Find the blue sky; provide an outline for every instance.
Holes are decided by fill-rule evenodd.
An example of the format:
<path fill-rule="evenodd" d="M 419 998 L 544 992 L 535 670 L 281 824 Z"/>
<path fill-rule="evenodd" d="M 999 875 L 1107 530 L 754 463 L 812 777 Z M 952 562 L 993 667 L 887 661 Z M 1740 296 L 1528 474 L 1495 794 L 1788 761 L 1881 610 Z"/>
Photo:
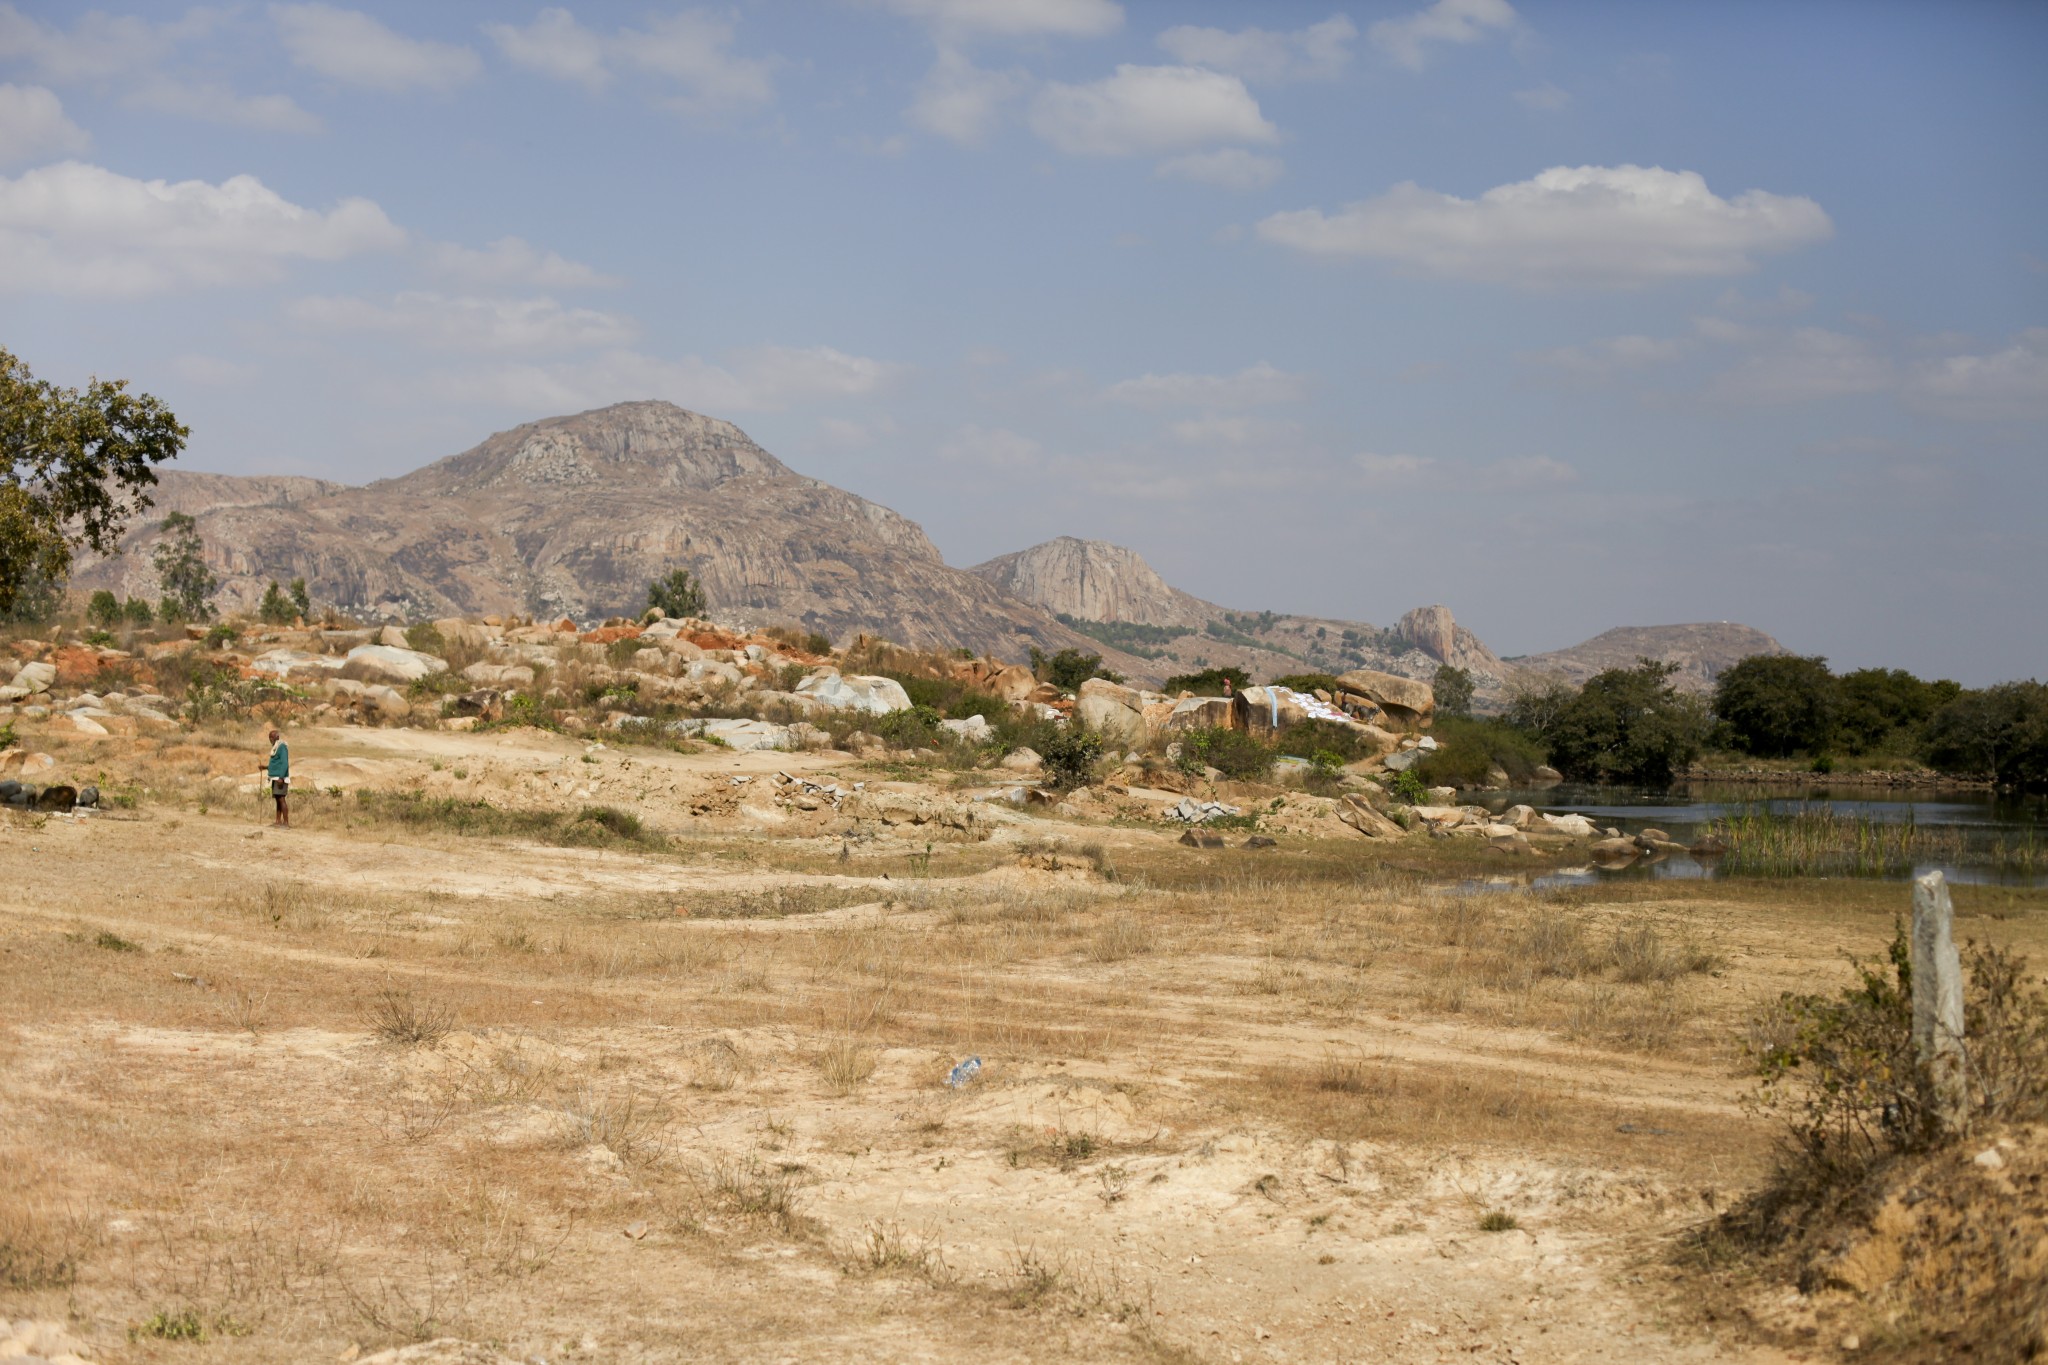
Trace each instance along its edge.
<path fill-rule="evenodd" d="M 119 374 L 168 399 L 194 428 L 189 467 L 366 480 L 402 473 L 526 419 L 631 398 L 660 397 L 736 421 L 788 464 L 915 516 L 957 565 L 1069 533 L 1133 545 L 1177 585 L 1227 604 L 1385 621 L 1438 600 L 1503 654 L 1563 646 L 1614 624 L 1740 619 L 1844 667 L 1883 663 L 1976 682 L 2048 674 L 2048 81 L 2048 7 L 2034 4 L 1140 3 L 1087 0 L 819 0 L 706 7 L 278 4 L 86 6 L 0 2 L 0 341 L 50 379 Z"/>

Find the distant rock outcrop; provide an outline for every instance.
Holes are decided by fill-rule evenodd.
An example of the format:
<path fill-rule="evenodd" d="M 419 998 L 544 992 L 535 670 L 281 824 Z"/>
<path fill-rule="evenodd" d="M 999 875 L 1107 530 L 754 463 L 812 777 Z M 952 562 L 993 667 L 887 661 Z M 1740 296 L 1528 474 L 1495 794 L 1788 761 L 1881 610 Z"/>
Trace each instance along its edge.
<path fill-rule="evenodd" d="M 968 569 L 1011 595 L 1056 613 L 1088 620 L 1199 628 L 1224 610 L 1172 587 L 1134 550 L 1102 541 L 1063 537 L 992 559 Z"/>
<path fill-rule="evenodd" d="M 319 481 L 165 472 L 156 498 L 157 512 L 184 510 L 197 518 L 225 608 L 252 609 L 269 581 L 305 577 L 313 599 L 365 616 L 410 618 L 508 612 L 587 619 L 642 611 L 648 581 L 676 567 L 687 567 L 704 582 L 715 614 L 751 624 L 791 623 L 838 638 L 868 630 L 907 645 L 963 646 L 1017 660 L 1040 648 L 1101 647 L 971 573 L 948 566 L 918 525 L 887 508 L 790 470 L 732 424 L 659 402 L 636 402 L 527 424 L 402 477 L 355 488 Z M 135 526 L 114 558 L 82 566 L 75 586 L 155 596 L 149 555 L 160 516 Z M 1111 664 L 1144 672 L 1145 662 L 1108 650 Z"/>
<path fill-rule="evenodd" d="M 1741 659 L 1761 654 L 1781 654 L 1790 652 L 1770 635 L 1745 625 L 1723 622 L 1644 627 L 1617 627 L 1571 648 L 1507 660 L 1508 668 L 1559 677 L 1576 685 L 1604 669 L 1628 667 L 1645 657 L 1680 665 L 1672 681 L 1683 689 L 1702 692 L 1711 690 L 1718 675 Z"/>
<path fill-rule="evenodd" d="M 1481 675 L 1498 677 L 1505 673 L 1503 662 L 1471 632 L 1456 623 L 1449 608 L 1439 604 L 1414 609 L 1405 614 L 1394 628 L 1394 633 L 1437 661 Z"/>

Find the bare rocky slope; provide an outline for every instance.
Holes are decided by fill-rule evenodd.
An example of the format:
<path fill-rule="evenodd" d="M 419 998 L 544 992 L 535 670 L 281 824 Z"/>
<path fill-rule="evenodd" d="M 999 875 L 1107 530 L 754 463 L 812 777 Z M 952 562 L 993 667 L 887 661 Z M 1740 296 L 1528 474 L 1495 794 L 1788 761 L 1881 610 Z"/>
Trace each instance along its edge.
<path fill-rule="evenodd" d="M 1786 652 L 1773 637 L 1746 626 L 1724 623 L 1617 628 L 1571 648 L 1503 661 L 1440 604 L 1415 608 L 1388 629 L 1363 622 L 1229 609 L 1169 586 L 1135 551 L 1108 543 L 1063 537 L 975 565 L 971 570 L 1015 597 L 1045 608 L 1081 632 L 1152 658 L 1154 670 L 1169 674 L 1212 666 L 1239 665 L 1259 679 L 1308 670 L 1337 673 L 1363 667 L 1426 680 L 1444 663 L 1471 671 L 1481 703 L 1500 704 L 1519 677 L 1563 677 L 1576 684 L 1605 668 L 1630 666 L 1641 656 L 1677 663 L 1679 686 L 1706 691 L 1723 669 L 1752 654 Z"/>
<path fill-rule="evenodd" d="M 1720 673 L 1743 658 L 1759 654 L 1782 654 L 1789 651 L 1770 635 L 1745 625 L 1722 622 L 1643 627 L 1617 627 L 1568 649 L 1508 659 L 1508 666 L 1535 674 L 1560 677 L 1576 685 L 1604 669 L 1629 666 L 1646 657 L 1680 665 L 1673 682 L 1692 691 L 1709 691 Z"/>
<path fill-rule="evenodd" d="M 1308 671 L 1341 673 L 1360 666 L 1425 680 L 1444 662 L 1472 671 L 1484 696 L 1501 691 L 1510 670 L 1471 632 L 1456 624 L 1449 609 L 1439 604 L 1410 611 L 1390 630 L 1355 621 L 1226 608 L 1169 586 L 1134 550 L 1104 542 L 1063 537 L 981 563 L 970 570 L 1012 595 L 1055 613 L 1061 620 L 1100 641 L 1152 657 L 1156 669 L 1169 674 L 1214 666 L 1239 666 L 1258 678 Z"/>
<path fill-rule="evenodd" d="M 704 581 L 716 616 L 750 624 L 794 623 L 839 639 L 867 630 L 909 645 L 971 648 L 1018 660 L 1032 648 L 1098 647 L 1091 641 L 970 573 L 948 566 L 919 526 L 885 507 L 790 470 L 731 424 L 660 402 L 638 402 L 527 424 L 400 478 L 354 487 L 316 481 L 165 472 L 154 517 L 134 527 L 113 558 L 83 566 L 75 585 L 154 597 L 156 580 L 148 557 L 164 512 L 182 510 L 196 516 L 225 607 L 251 608 L 269 581 L 305 577 L 313 598 L 371 618 L 514 612 L 587 619 L 643 610 L 648 582 L 676 567 L 688 567 Z M 1111 664 L 1150 677 L 1147 661 L 1111 652 Z"/>

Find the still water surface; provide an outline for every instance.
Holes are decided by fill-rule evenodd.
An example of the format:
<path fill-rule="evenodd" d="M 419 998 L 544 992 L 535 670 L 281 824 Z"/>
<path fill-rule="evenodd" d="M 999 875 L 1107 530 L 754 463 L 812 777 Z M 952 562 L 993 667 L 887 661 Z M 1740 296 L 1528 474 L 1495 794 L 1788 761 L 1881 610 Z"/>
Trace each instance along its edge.
<path fill-rule="evenodd" d="M 2048 798 L 2003 796 L 1984 791 L 1904 790 L 1818 784 L 1802 788 L 1680 783 L 1667 790 L 1569 784 L 1544 790 L 1465 793 L 1460 799 L 1498 811 L 1522 802 L 1547 813 L 1583 813 L 1597 825 L 1630 834 L 1652 827 L 1664 830 L 1678 843 L 1695 843 L 1715 819 L 1761 808 L 1783 816 L 1822 806 L 1840 817 L 1887 823 L 1910 821 L 1921 827 L 1956 827 L 1963 835 L 1963 856 L 1951 862 L 1931 862 L 1914 867 L 1914 875 L 1939 867 L 1952 881 L 2020 885 L 2048 885 L 2048 874 L 1990 866 L 1996 848 L 2028 844 L 2048 847 Z M 1533 879 L 1535 886 L 1584 884 L 1604 877 L 1701 878 L 1717 876 L 1716 860 L 1674 855 L 1656 860 L 1640 860 L 1618 870 L 1564 869 Z"/>

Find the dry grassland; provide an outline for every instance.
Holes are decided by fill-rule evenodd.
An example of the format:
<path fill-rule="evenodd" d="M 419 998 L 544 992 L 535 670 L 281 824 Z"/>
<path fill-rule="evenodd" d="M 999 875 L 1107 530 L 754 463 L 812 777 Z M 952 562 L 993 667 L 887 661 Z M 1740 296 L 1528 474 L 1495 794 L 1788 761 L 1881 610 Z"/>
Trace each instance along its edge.
<path fill-rule="evenodd" d="M 1673 1240 L 1758 1178 L 1770 1134 L 1739 1107 L 1738 1044 L 1757 1000 L 1847 977 L 1843 953 L 1877 951 L 1904 899 L 1897 886 L 1628 884 L 1557 894 L 1454 895 L 1425 850 L 1380 855 L 1361 842 L 1193 852 L 1163 829 L 1023 819 L 982 843 L 808 837 L 763 813 L 689 814 L 737 773 L 856 771 L 842 756 L 585 752 L 563 740 L 364 731 L 305 737 L 302 762 L 376 786 L 483 795 L 507 809 L 574 811 L 593 796 L 633 808 L 646 831 L 593 844 L 390 822 L 353 795 L 307 791 L 288 834 L 215 776 L 253 769 L 253 749 L 202 740 L 61 754 L 138 803 L 91 819 L 12 820 L 0 832 L 0 1113 L 0 1315 L 65 1320 L 99 1360 L 320 1361 L 443 1336 L 538 1360 L 1781 1360 L 1813 1343 L 1746 1336 L 1715 1315 L 1670 1266 Z M 2040 894 L 1962 890 L 1965 933 L 2039 946 Z M 970 1054 L 985 1068 L 959 1091 L 942 1078 Z"/>

